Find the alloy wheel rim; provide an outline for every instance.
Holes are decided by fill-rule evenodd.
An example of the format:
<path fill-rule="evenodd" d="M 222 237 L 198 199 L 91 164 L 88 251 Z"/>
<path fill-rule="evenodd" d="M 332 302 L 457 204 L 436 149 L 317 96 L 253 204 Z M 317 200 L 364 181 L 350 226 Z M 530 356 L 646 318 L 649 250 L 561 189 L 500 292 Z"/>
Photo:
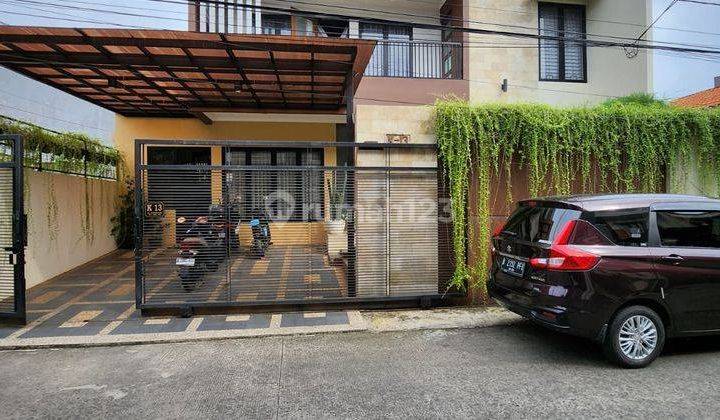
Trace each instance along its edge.
<path fill-rule="evenodd" d="M 646 358 L 651 355 L 657 346 L 658 332 L 654 322 L 644 315 L 634 315 L 626 320 L 622 325 L 619 332 L 619 345 L 621 350 L 625 356 L 633 360 L 641 360 Z"/>

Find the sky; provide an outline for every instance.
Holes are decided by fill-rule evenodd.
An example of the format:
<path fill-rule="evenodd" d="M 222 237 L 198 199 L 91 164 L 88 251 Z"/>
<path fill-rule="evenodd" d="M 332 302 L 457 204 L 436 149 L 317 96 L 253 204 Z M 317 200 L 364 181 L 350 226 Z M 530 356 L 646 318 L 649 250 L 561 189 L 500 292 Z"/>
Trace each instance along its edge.
<path fill-rule="evenodd" d="M 679 1 L 662 17 L 652 35 L 655 41 L 664 41 L 700 45 L 704 48 L 720 49 L 720 6 L 715 6 Z M 706 89 L 713 88 L 714 76 L 720 76 L 720 57 L 713 58 L 703 57 L 680 57 L 675 53 L 662 53 L 655 53 L 654 64 L 654 78 L 655 94 L 663 99 L 675 98 Z M 669 4 L 671 0 L 654 0 L 654 11 L 656 16 Z M 719 0 L 709 0 L 713 2 L 720 4 Z"/>
<path fill-rule="evenodd" d="M 187 7 L 184 0 L 60 0 L 0 0 L 0 24 L 52 26 L 99 27 L 140 27 L 187 30 Z M 0 69 L 0 114 L 8 115 L 58 130 L 71 131 L 82 131 L 103 139 L 108 142 L 114 120 L 112 113 L 89 104 L 52 88 L 44 86 L 4 69 Z M 720 0 L 703 0 L 719 4 L 715 6 L 679 0 L 657 23 L 651 34 L 654 41 L 672 42 L 695 45 L 704 48 L 720 49 L 720 4 Z M 671 99 L 713 87 L 714 77 L 720 75 L 720 56 L 689 56 L 671 52 L 655 52 L 654 57 L 654 94 L 663 99 Z M 673 0 L 654 0 L 653 6 L 655 17 Z M 84 112 L 68 112 L 82 108 Z M 343 12 L 347 14 L 354 14 L 350 11 Z"/>

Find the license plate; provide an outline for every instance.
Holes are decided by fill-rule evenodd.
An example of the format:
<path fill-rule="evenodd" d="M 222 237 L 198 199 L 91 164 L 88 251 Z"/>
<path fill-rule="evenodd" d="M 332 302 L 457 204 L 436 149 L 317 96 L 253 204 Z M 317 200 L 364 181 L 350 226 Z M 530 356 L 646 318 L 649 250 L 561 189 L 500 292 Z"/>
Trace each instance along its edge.
<path fill-rule="evenodd" d="M 522 277 L 526 266 L 526 263 L 522 261 L 507 257 L 503 257 L 501 261 L 500 268 L 502 271 L 510 275 Z"/>
<path fill-rule="evenodd" d="M 177 258 L 176 259 L 176 265 L 181 266 L 194 266 L 195 264 L 195 259 L 193 258 L 183 258 L 179 257 Z"/>

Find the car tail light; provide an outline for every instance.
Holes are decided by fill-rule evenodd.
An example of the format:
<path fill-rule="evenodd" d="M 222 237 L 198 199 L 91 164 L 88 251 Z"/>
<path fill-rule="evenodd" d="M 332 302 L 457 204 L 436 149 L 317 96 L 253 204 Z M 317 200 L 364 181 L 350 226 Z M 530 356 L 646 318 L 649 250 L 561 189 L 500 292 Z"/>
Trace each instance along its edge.
<path fill-rule="evenodd" d="M 499 225 L 499 226 L 495 228 L 492 234 L 492 237 L 495 238 L 499 236 L 502 232 L 504 228 L 504 225 Z"/>
<path fill-rule="evenodd" d="M 600 257 L 589 252 L 580 249 L 573 243 L 572 239 L 575 235 L 576 229 L 580 230 L 584 230 L 588 228 L 595 229 L 592 225 L 584 221 L 573 220 L 567 222 L 552 244 L 549 250 L 549 256 L 546 258 L 532 258 L 529 263 L 533 268 L 554 271 L 586 271 L 592 269 L 599 261 Z"/>

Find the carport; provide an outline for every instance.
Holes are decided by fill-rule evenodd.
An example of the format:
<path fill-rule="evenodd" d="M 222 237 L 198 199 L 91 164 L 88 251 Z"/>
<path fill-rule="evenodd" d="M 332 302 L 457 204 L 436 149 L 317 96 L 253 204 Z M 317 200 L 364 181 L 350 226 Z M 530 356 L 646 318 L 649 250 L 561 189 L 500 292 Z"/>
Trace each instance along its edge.
<path fill-rule="evenodd" d="M 322 303 L 332 304 L 430 301 L 442 297 L 449 264 L 447 224 L 438 212 L 438 171 L 434 144 L 414 144 L 406 139 L 355 139 L 353 97 L 374 48 L 373 40 L 218 34 L 169 31 L 16 27 L 1 27 L 0 32 L 0 65 L 113 111 L 127 119 L 152 117 L 157 121 L 196 119 L 208 126 L 259 120 L 290 132 L 311 122 L 333 128 L 330 135 L 305 140 L 249 138 L 238 132 L 232 139 L 194 138 L 132 138 L 131 152 L 118 144 L 135 178 L 135 304 L 141 309 Z M 212 238 L 191 232 L 193 223 L 217 226 Z M 188 248 L 184 241 L 192 238 L 214 243 L 203 250 Z M 209 258 L 195 258 L 192 266 L 181 251 L 203 251 Z M 257 224 L 272 234 L 258 237 Z M 181 270 L 193 266 L 193 273 L 182 278 Z"/>

